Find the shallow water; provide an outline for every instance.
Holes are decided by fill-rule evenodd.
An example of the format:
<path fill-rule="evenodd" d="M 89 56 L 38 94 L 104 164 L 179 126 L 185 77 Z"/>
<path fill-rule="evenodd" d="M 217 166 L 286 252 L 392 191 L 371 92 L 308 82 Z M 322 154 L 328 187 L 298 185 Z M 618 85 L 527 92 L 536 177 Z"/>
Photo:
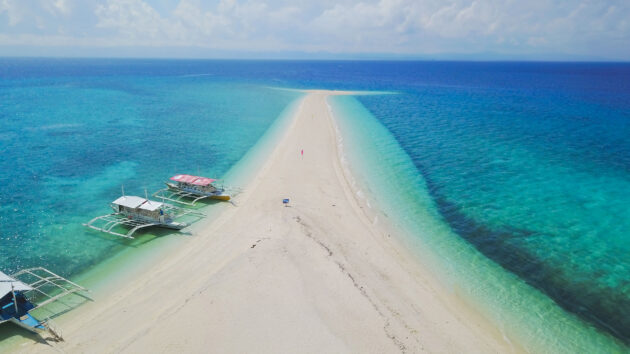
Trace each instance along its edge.
<path fill-rule="evenodd" d="M 65 275 L 74 275 L 110 256 L 122 247 L 129 247 L 129 242 L 87 231 L 81 224 L 96 216 L 110 212 L 108 204 L 120 195 L 123 184 L 126 194 L 144 195 L 147 188 L 149 194 L 163 186 L 162 182 L 175 173 L 189 173 L 220 177 L 248 151 L 298 93 L 275 90 L 242 82 L 219 81 L 210 77 L 145 75 L 141 76 L 115 75 L 98 76 L 98 69 L 89 65 L 79 77 L 55 76 L 55 71 L 41 77 L 11 78 L 0 85 L 1 142 L 0 173 L 4 182 L 0 185 L 0 235 L 3 256 L 0 260 L 0 268 L 7 272 L 31 266 L 44 266 Z M 142 233 L 140 244 L 163 232 Z"/>
<path fill-rule="evenodd" d="M 441 215 L 453 230 L 487 256 L 545 293 L 564 308 L 605 329 L 626 342 L 630 341 L 630 222 L 626 206 L 630 204 L 630 145 L 626 138 L 630 132 L 630 101 L 624 101 L 624 84 L 608 76 L 616 73 L 605 66 L 586 73 L 578 72 L 568 78 L 552 80 L 541 73 L 535 84 L 506 87 L 429 88 L 394 96 L 367 96 L 360 99 L 396 137 L 427 183 L 428 190 Z M 598 81 L 599 76 L 607 76 L 610 81 Z"/>
<path fill-rule="evenodd" d="M 330 102 L 344 139 L 340 142 L 346 160 L 355 178 L 354 183 L 360 197 L 365 199 L 369 205 L 376 206 L 370 213 L 376 223 L 387 223 L 405 231 L 407 235 L 406 242 L 415 252 L 423 264 L 429 267 L 452 295 L 465 301 L 498 326 L 507 340 L 518 343 L 531 352 L 581 352 L 598 353 L 623 352 L 628 349 L 620 340 L 611 336 L 600 328 L 560 308 L 552 299 L 488 258 L 453 228 L 430 193 L 431 186 L 422 176 L 412 160 L 395 138 L 355 97 L 334 97 Z"/>
<path fill-rule="evenodd" d="M 1 59 L 0 64 L 0 234 L 0 270 L 9 271 L 35 265 L 44 265 L 65 275 L 76 275 L 121 249 L 139 246 L 159 235 L 146 233 L 135 243 L 87 232 L 79 224 L 108 211 L 107 203 L 118 196 L 123 183 L 127 194 L 143 195 L 145 188 L 153 192 L 171 174 L 185 172 L 221 177 L 241 159 L 299 93 L 275 88 L 321 88 L 397 92 L 393 94 L 339 98 L 340 107 L 360 118 L 348 119 L 347 136 L 356 136 L 356 157 L 378 145 L 386 156 L 372 164 L 363 156 L 353 163 L 364 164 L 363 186 L 410 232 L 420 246 L 427 247 L 454 290 L 485 301 L 485 311 L 508 329 L 516 327 L 517 335 L 532 339 L 536 349 L 583 349 L 589 343 L 610 350 L 630 338 L 630 224 L 627 205 L 630 201 L 630 69 L 629 64 L 389 62 L 339 62 L 144 60 Z M 369 184 L 386 179 L 396 182 L 383 197 Z M 482 279 L 469 269 L 484 270 Z"/>

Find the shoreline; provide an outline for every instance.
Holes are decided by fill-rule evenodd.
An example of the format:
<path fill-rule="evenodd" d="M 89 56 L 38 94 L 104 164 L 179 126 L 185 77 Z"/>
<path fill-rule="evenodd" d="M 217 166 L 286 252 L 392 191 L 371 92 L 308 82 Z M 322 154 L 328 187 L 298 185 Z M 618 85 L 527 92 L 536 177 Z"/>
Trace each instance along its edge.
<path fill-rule="evenodd" d="M 227 203 L 219 202 L 202 206 L 199 210 L 205 213 L 206 217 L 191 225 L 181 233 L 175 232 L 165 237 L 157 237 L 146 241 L 141 237 L 109 258 L 100 262 L 80 273 L 72 276 L 71 280 L 86 287 L 89 291 L 88 295 L 94 301 L 86 301 L 78 306 L 71 305 L 71 311 L 65 312 L 68 308 L 61 306 L 63 314 L 52 319 L 62 332 L 66 324 L 76 321 L 86 312 L 85 306 L 99 306 L 99 300 L 115 295 L 116 289 L 127 286 L 140 277 L 145 269 L 159 263 L 162 258 L 166 257 L 173 248 L 185 247 L 188 238 L 197 236 L 198 231 L 208 227 L 227 210 L 234 206 Z M 222 178 L 241 191 L 254 179 L 266 162 L 265 154 L 276 149 L 276 144 L 273 140 L 284 135 L 295 114 L 304 96 L 298 97 L 285 108 L 260 138 L 237 163 L 232 166 Z M 5 350 L 13 352 L 23 350 L 40 337 L 16 327 L 13 335 L 0 343 L 0 351 Z M 44 313 L 43 318 L 56 315 L 57 307 L 53 307 L 54 311 L 50 312 L 45 309 L 37 309 Z M 93 237 L 104 237 L 95 232 Z M 112 237 L 116 241 L 120 241 L 116 237 Z"/>
<path fill-rule="evenodd" d="M 480 305 L 474 299 L 468 298 L 460 291 L 454 290 L 452 282 L 454 280 L 443 274 L 438 261 L 433 259 L 434 255 L 427 245 L 420 245 L 414 229 L 397 218 L 389 214 L 392 210 L 385 211 L 380 207 L 372 207 L 373 203 L 379 205 L 381 195 L 377 198 L 366 182 L 357 179 L 358 167 L 354 166 L 350 154 L 346 149 L 344 138 L 348 138 L 342 131 L 338 116 L 339 112 L 335 113 L 331 103 L 327 101 L 328 109 L 332 118 L 332 122 L 337 138 L 337 145 L 340 169 L 349 187 L 348 197 L 354 199 L 367 224 L 371 224 L 381 233 L 384 240 L 389 243 L 394 252 L 401 254 L 411 267 L 420 274 L 421 281 L 427 281 L 440 295 L 440 300 L 454 312 L 465 314 L 464 318 L 470 319 L 487 334 L 489 334 L 496 339 L 501 338 L 510 348 L 512 352 L 527 352 L 520 340 L 507 333 L 501 328 L 486 313 L 476 308 Z"/>
<path fill-rule="evenodd" d="M 66 342 L 54 345 L 65 351 L 111 351 L 166 350 L 202 351 L 212 348 L 218 351 L 290 352 L 298 348 L 306 352 L 345 351 L 405 351 L 512 352 L 521 350 L 501 336 L 500 332 L 464 305 L 456 304 L 456 295 L 450 294 L 414 258 L 388 227 L 370 221 L 344 170 L 333 116 L 325 102 L 329 95 L 351 93 L 311 90 L 303 97 L 276 145 L 237 201 L 238 207 L 222 211 L 216 220 L 209 220 L 194 231 L 196 235 L 178 244 L 171 254 L 150 267 L 145 276 L 85 308 L 78 309 L 75 323 L 63 324 Z M 56 349 L 35 343 L 19 349 L 43 351 Z M 282 197 L 291 197 L 290 208 L 282 207 Z"/>
<path fill-rule="evenodd" d="M 449 296 L 460 311 L 468 311 L 487 322 L 489 330 L 498 330 L 504 338 L 522 351 L 564 352 L 569 348 L 573 351 L 587 350 L 593 352 L 623 352 L 628 348 L 616 338 L 602 331 L 561 308 L 550 298 L 485 256 L 469 243 L 453 232 L 447 223 L 443 221 L 422 175 L 397 140 L 361 102 L 356 96 L 334 96 L 329 99 L 332 110 L 341 131 L 339 142 L 346 151 L 343 155 L 349 167 L 353 186 L 359 198 L 365 200 L 366 210 L 374 223 L 388 223 L 397 234 L 396 241 L 400 241 L 402 250 L 411 252 L 414 258 Z M 545 327 L 544 333 L 540 333 L 541 325 Z"/>

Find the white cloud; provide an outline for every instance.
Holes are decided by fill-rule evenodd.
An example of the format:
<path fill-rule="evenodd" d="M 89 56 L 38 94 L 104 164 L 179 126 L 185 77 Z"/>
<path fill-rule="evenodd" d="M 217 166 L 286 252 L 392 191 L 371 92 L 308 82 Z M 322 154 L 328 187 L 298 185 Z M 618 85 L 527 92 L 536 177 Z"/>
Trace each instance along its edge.
<path fill-rule="evenodd" d="M 594 54 L 630 60 L 630 2 L 626 0 L 581 0 L 557 2 L 542 0 L 519 1 L 513 0 L 453 0 L 446 3 L 439 0 L 323 0 L 316 2 L 305 0 L 221 0 L 210 3 L 198 0 L 178 0 L 167 7 L 163 1 L 153 0 L 0 0 L 0 20 L 6 18 L 5 23 L 0 22 L 0 46 L 8 43 L 8 38 L 22 37 L 25 45 L 41 45 L 47 37 L 64 38 L 71 46 L 73 37 L 77 46 L 89 45 L 126 46 L 181 46 L 250 51 L 304 51 L 319 50 L 335 52 L 424 53 L 454 52 L 467 53 L 490 51 L 516 54 L 560 51 L 580 55 Z"/>
<path fill-rule="evenodd" d="M 14 26 L 22 20 L 23 14 L 19 6 L 19 2 L 15 0 L 0 0 L 0 14 L 5 13 L 8 18 L 8 22 L 9 26 Z"/>
<path fill-rule="evenodd" d="M 48 1 L 44 2 L 43 6 L 53 15 L 62 15 L 66 16 L 71 14 L 71 5 L 69 1 L 67 0 L 55 0 L 53 1 Z"/>
<path fill-rule="evenodd" d="M 152 40 L 170 39 L 174 37 L 173 32 L 174 28 L 169 21 L 162 19 L 158 12 L 142 0 L 108 0 L 106 4 L 99 4 L 96 6 L 95 13 L 99 20 L 95 27 L 115 30 L 120 35 L 122 39 Z"/>
<path fill-rule="evenodd" d="M 178 22 L 188 30 L 188 34 L 196 38 L 201 38 L 215 35 L 228 33 L 232 25 L 231 20 L 227 17 L 221 15 L 210 11 L 203 11 L 195 4 L 188 0 L 182 0 L 177 6 L 173 14 L 175 22 Z"/>

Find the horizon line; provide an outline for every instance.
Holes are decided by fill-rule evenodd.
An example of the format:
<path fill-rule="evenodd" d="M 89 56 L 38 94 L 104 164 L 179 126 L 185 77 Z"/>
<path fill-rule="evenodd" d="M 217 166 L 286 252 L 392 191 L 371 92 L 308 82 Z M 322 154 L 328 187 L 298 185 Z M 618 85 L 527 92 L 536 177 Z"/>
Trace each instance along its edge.
<path fill-rule="evenodd" d="M 341 57 L 337 58 L 329 57 L 313 58 L 293 57 L 289 56 L 285 57 L 247 57 L 229 56 L 223 57 L 219 56 L 213 57 L 195 57 L 175 56 L 171 57 L 151 56 L 80 56 L 46 55 L 39 56 L 29 55 L 6 55 L 0 54 L 0 59 L 66 59 L 89 60 L 153 60 L 158 61 L 162 60 L 203 61 L 286 61 L 319 62 L 349 62 L 353 61 L 364 62 L 475 62 L 482 63 L 486 62 L 525 63 L 596 63 L 619 64 L 629 64 L 630 60 L 610 59 L 544 59 L 526 58 L 522 59 L 514 58 L 498 58 L 494 59 L 490 58 L 437 58 L 411 57 Z"/>

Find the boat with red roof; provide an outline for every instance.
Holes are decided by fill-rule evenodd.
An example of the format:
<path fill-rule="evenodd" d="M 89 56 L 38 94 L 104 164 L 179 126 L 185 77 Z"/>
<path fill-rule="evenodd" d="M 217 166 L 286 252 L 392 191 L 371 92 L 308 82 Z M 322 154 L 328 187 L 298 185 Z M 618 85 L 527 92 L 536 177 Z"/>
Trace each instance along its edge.
<path fill-rule="evenodd" d="M 153 194 L 154 197 L 173 202 L 189 205 L 193 205 L 198 201 L 204 199 L 212 199 L 226 201 L 230 201 L 231 195 L 227 194 L 224 188 L 220 188 L 213 184 L 218 180 L 205 177 L 181 174 L 170 177 L 171 182 L 166 182 L 167 188 L 160 190 Z"/>

